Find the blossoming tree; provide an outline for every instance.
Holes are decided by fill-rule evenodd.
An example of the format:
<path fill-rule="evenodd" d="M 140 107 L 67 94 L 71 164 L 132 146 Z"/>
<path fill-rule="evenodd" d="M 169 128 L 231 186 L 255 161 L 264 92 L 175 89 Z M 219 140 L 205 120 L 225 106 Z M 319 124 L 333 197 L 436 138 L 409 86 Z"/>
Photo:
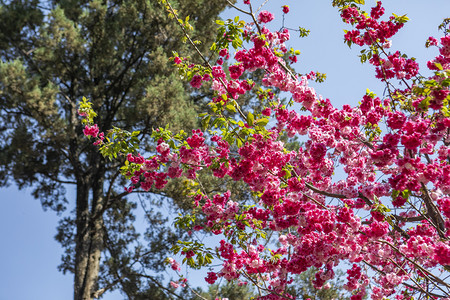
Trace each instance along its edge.
<path fill-rule="evenodd" d="M 180 73 L 196 89 L 208 83 L 215 92 L 208 112 L 201 114 L 203 128 L 188 134 L 183 131 L 175 134 L 164 128 L 156 129 L 152 135 L 157 144 L 155 153 L 139 153 L 135 138 L 136 134 L 116 129 L 100 134 L 94 122 L 95 114 L 86 100 L 81 103 L 80 113 L 86 125 L 85 135 L 92 136 L 103 154 L 112 158 L 120 154 L 128 157 L 121 173 L 131 181 L 126 190 L 163 188 L 170 178 L 184 177 L 195 182 L 203 171 L 220 178 L 227 176 L 236 181 L 243 181 L 252 192 L 253 203 L 241 201 L 228 192 L 212 195 L 200 189 L 191 191 L 193 203 L 192 213 L 178 218 L 175 226 L 192 231 L 200 231 L 222 236 L 221 242 L 212 249 L 197 241 L 180 242 L 172 248 L 174 253 L 184 255 L 183 263 L 195 268 L 208 267 L 214 259 L 220 259 L 222 267 L 207 274 L 206 281 L 212 285 L 220 277 L 242 284 L 250 284 L 256 287 L 262 299 L 291 299 L 288 289 L 295 275 L 314 267 L 318 269 L 313 282 L 316 288 L 326 287 L 328 281 L 334 278 L 336 269 L 344 262 L 348 265 L 345 288 L 351 293 L 351 300 L 362 299 L 368 291 L 372 299 L 450 299 L 450 203 L 450 52 L 449 19 L 441 25 L 445 36 L 439 39 L 430 37 L 425 45 L 439 48 L 439 55 L 428 62 L 427 68 L 433 71 L 432 77 L 423 77 L 415 60 L 398 51 L 390 52 L 390 40 L 403 26 L 408 18 L 395 15 L 384 17 L 385 11 L 380 1 L 367 14 L 360 6 L 364 1 L 350 0 L 333 1 L 344 21 L 355 28 L 346 32 L 344 38 L 348 44 L 362 47 L 361 59 L 374 66 L 376 77 L 385 84 L 388 94 L 381 98 L 368 91 L 358 106 L 343 105 L 342 109 L 334 107 L 329 99 L 322 99 L 307 82 L 320 79 L 320 74 L 297 75 L 290 66 L 296 59 L 296 52 L 286 47 L 290 35 L 289 30 L 270 31 L 266 26 L 275 16 L 266 10 L 255 14 L 249 0 L 234 6 L 238 12 L 251 17 L 250 23 L 239 20 L 219 21 L 217 40 L 210 48 L 216 52 L 215 65 L 210 64 L 211 58 L 199 53 L 203 61 L 195 62 L 175 54 L 173 60 Z M 238 104 L 239 97 L 251 91 L 254 83 L 244 76 L 258 70 L 264 70 L 263 89 L 258 91 L 263 110 L 243 111 Z M 165 0 L 160 0 L 170 15 L 184 30 L 187 41 L 195 48 L 197 43 L 189 37 L 189 23 Z M 303 144 L 295 150 L 287 150 L 283 141 L 287 137 L 299 137 Z M 292 100 L 284 104 L 270 90 L 282 91 Z M 180 266 L 172 257 L 168 262 L 172 269 L 179 270 Z M 289 13 L 289 6 L 282 6 L 283 13 Z M 344 175 L 335 176 L 337 169 Z M 237 50 L 233 54 L 230 45 Z"/>

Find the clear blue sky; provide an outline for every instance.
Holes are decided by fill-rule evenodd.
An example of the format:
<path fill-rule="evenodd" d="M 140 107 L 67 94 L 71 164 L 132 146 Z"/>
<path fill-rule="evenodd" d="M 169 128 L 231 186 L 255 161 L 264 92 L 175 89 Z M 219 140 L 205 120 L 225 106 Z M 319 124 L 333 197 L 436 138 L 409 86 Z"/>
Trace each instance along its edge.
<path fill-rule="evenodd" d="M 59 273 L 57 269 L 63 251 L 54 239 L 58 218 L 53 211 L 43 212 L 39 201 L 33 199 L 27 190 L 20 191 L 13 187 L 2 189 L 2 208 L 0 212 L 0 235 L 1 239 L 0 256 L 0 300 L 63 300 L 72 298 L 72 275 Z M 292 28 L 305 27 L 311 30 L 311 35 L 307 38 L 297 38 L 296 32 L 291 32 L 291 40 L 289 45 L 302 52 L 296 65 L 297 71 L 304 73 L 311 70 L 327 73 L 328 77 L 326 82 L 315 86 L 318 92 L 337 106 L 347 103 L 354 107 L 368 88 L 380 95 L 384 92 L 381 85 L 376 82 L 373 70 L 368 64 L 362 65 L 357 56 L 360 49 L 349 49 L 343 42 L 343 30 L 345 26 L 341 21 L 336 9 L 331 7 L 330 1 L 320 0 L 300 1 L 296 0 L 270 0 L 265 8 L 274 12 L 277 19 L 281 17 L 281 6 L 285 4 L 290 5 L 291 11 L 286 18 L 286 26 Z M 424 63 L 438 53 L 436 49 L 425 49 L 424 44 L 428 36 L 440 37 L 437 27 L 445 17 L 450 17 L 450 0 L 421 1 L 417 0 L 390 0 L 384 2 L 387 14 L 395 13 L 399 15 L 407 14 L 410 20 L 393 41 L 393 49 L 402 49 L 404 53 L 417 58 L 424 74 Z M 124 299 L 117 293 L 105 295 L 103 299 L 111 300 Z M 256 7 L 263 1 L 252 0 Z M 229 17 L 231 13 L 227 12 L 223 17 Z M 367 1 L 370 5 L 376 1 Z"/>

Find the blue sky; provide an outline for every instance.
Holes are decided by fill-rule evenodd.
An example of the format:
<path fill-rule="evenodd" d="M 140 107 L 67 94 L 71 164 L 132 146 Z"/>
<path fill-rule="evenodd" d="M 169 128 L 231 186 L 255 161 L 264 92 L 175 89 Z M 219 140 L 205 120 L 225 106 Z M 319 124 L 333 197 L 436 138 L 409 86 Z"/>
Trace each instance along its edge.
<path fill-rule="evenodd" d="M 32 198 L 29 190 L 18 191 L 16 187 L 2 188 L 2 208 L 0 212 L 0 235 L 2 242 L 0 249 L 0 300 L 18 299 L 23 300 L 34 300 L 38 299 L 57 300 L 72 298 L 72 274 L 61 274 L 57 269 L 63 251 L 54 238 L 59 217 L 52 211 L 43 212 L 39 201 Z M 356 105 L 368 88 L 381 96 L 384 87 L 375 80 L 373 69 L 370 65 L 360 63 L 357 55 L 360 49 L 349 49 L 343 42 L 343 29 L 347 28 L 341 21 L 336 9 L 331 6 L 330 1 L 322 0 L 318 1 L 270 0 L 264 9 L 273 11 L 279 21 L 281 16 L 281 6 L 285 4 L 290 5 L 291 11 L 286 17 L 286 26 L 292 28 L 305 27 L 311 30 L 311 35 L 307 38 L 297 38 L 296 32 L 291 32 L 291 40 L 288 46 L 298 49 L 302 52 L 296 65 L 297 71 L 304 73 L 312 70 L 327 73 L 328 78 L 325 83 L 314 85 L 318 93 L 327 98 L 336 106 L 344 104 Z M 437 31 L 437 27 L 445 17 L 450 17 L 450 0 L 421 1 L 417 0 L 390 0 L 384 2 L 387 14 L 395 13 L 399 15 L 406 14 L 411 19 L 393 39 L 393 49 L 401 49 L 410 56 L 416 57 L 421 67 L 438 53 L 436 49 L 425 49 L 424 44 L 429 35 L 439 37 L 442 33 Z M 104 299 L 113 300 L 124 298 L 117 293 L 105 295 Z M 228 10 L 224 17 L 228 17 L 235 14 Z M 256 8 L 262 2 L 253 0 Z M 376 1 L 367 1 L 370 5 Z M 423 68 L 421 74 L 427 74 Z"/>

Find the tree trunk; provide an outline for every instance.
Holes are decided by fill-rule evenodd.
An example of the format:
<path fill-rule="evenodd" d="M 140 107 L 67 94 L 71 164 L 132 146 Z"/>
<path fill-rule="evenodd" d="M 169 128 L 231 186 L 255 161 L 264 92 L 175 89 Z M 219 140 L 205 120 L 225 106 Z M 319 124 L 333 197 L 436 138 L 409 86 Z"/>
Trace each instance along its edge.
<path fill-rule="evenodd" d="M 100 177 L 90 180 L 94 184 L 89 184 L 86 179 L 80 179 L 77 183 L 77 218 L 76 223 L 77 227 L 76 242 L 74 292 L 74 300 L 90 300 L 97 287 L 97 283 L 100 265 L 101 252 L 103 247 L 103 219 L 102 215 L 103 201 L 103 179 Z M 92 189 L 92 197 L 91 208 L 89 204 L 89 193 Z"/>

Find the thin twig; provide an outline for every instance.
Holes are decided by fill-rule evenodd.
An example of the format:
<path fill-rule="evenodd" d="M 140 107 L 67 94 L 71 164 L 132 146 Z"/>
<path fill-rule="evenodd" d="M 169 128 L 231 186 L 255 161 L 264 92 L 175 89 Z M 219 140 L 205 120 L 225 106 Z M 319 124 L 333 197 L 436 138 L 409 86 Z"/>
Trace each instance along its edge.
<path fill-rule="evenodd" d="M 440 279 L 433 274 L 429 271 L 424 268 L 408 257 L 404 254 L 396 247 L 389 242 L 384 240 L 380 240 L 377 242 L 383 243 L 389 246 L 398 253 L 403 256 L 406 260 L 412 264 L 422 272 L 425 274 L 423 275 L 427 275 L 433 278 L 434 280 L 447 287 L 450 288 L 450 285 Z"/>
<path fill-rule="evenodd" d="M 262 3 L 258 8 L 256 12 L 260 11 L 263 7 L 265 5 L 266 5 L 269 0 L 264 0 L 266 1 Z"/>
<path fill-rule="evenodd" d="M 411 279 L 417 287 L 415 287 L 403 282 L 401 283 L 404 285 L 415 290 L 419 290 L 424 293 L 428 295 L 429 297 L 438 296 L 435 294 L 433 294 L 424 290 L 421 286 L 421 285 L 411 278 Z M 364 263 L 375 271 L 383 275 L 387 275 L 386 274 L 385 272 L 380 270 L 374 266 L 370 263 L 365 260 L 363 260 L 363 264 Z"/>

